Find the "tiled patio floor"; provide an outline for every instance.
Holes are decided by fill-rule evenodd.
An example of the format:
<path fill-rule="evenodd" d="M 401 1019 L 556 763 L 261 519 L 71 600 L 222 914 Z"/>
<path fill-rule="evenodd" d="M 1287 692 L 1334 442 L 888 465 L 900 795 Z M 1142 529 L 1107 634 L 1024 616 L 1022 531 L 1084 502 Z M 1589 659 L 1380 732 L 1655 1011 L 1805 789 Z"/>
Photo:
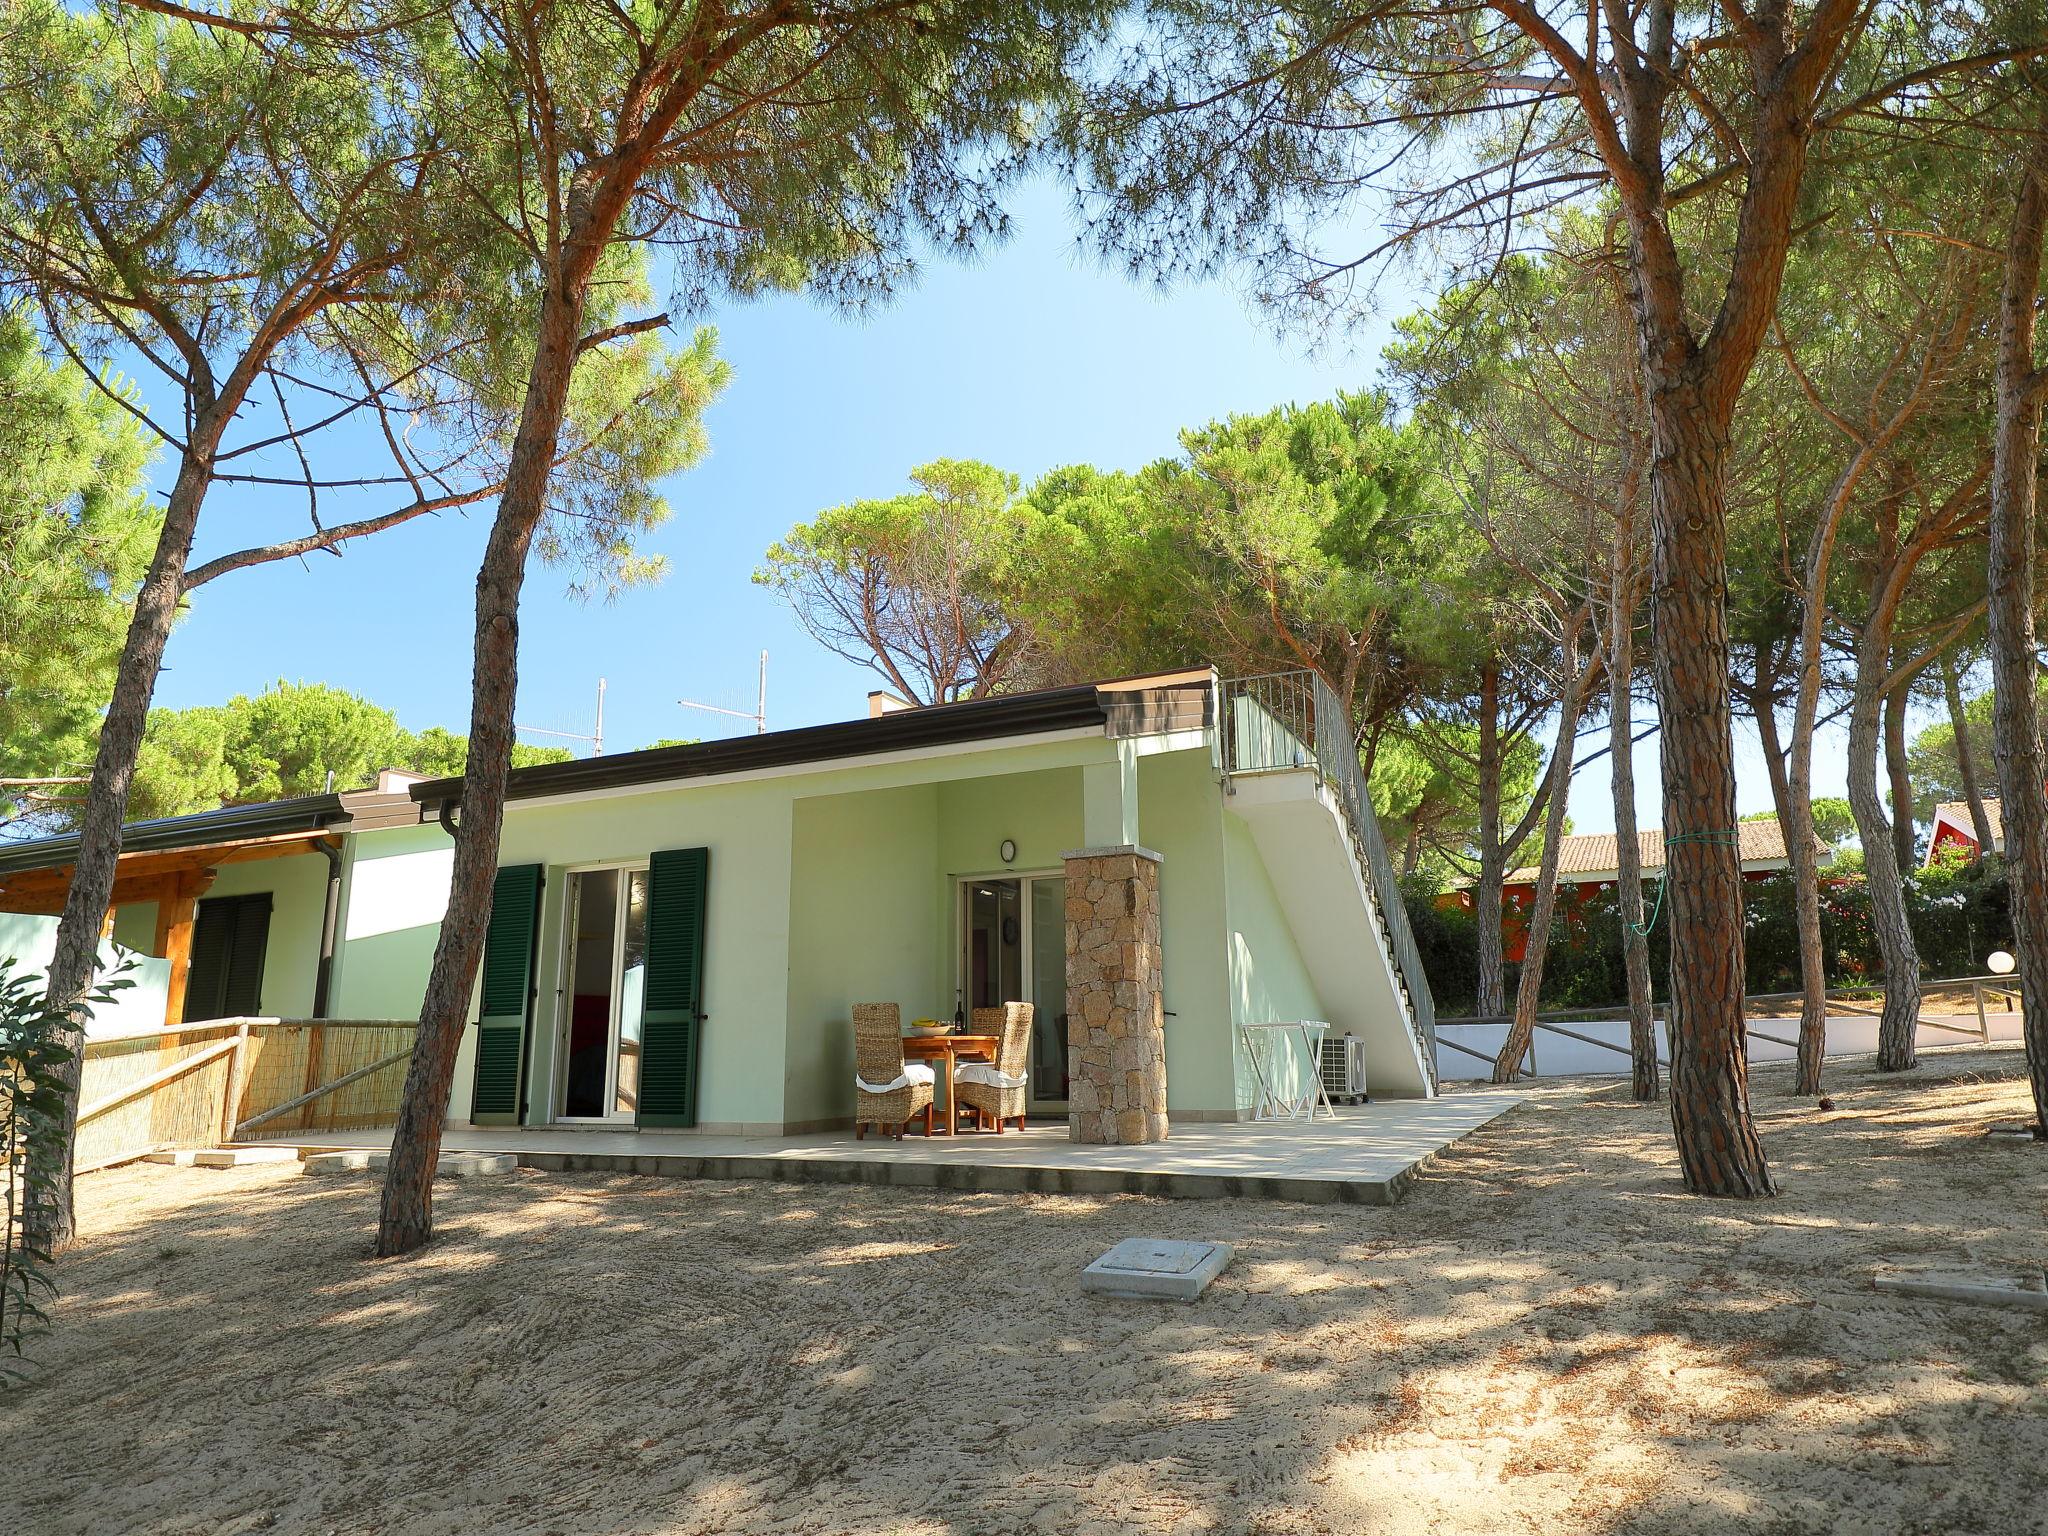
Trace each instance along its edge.
<path fill-rule="evenodd" d="M 1165 1143 L 1142 1146 L 1075 1145 L 1063 1124 L 1031 1125 L 1024 1132 L 856 1141 L 850 1131 L 781 1137 L 739 1137 L 675 1132 L 589 1129 L 450 1128 L 443 1145 L 450 1150 L 512 1152 L 525 1167 L 555 1171 L 609 1171 L 671 1177 L 866 1183 L 990 1192 L 1141 1193 L 1183 1198 L 1249 1197 L 1316 1202 L 1392 1203 L 1400 1199 L 1417 1168 L 1455 1141 L 1512 1109 L 1520 1100 L 1515 1094 L 1462 1092 L 1431 1100 L 1395 1100 L 1338 1109 L 1336 1121 L 1176 1124 Z M 290 1142 L 305 1151 L 389 1145 L 388 1129 L 330 1133 Z"/>

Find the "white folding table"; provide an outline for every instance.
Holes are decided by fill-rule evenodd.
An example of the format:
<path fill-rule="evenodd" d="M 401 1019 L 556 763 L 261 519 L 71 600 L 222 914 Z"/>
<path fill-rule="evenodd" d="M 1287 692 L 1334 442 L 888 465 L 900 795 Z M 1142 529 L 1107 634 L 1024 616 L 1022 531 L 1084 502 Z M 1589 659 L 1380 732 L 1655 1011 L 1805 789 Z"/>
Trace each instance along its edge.
<path fill-rule="evenodd" d="M 1245 1023 L 1240 1028 L 1258 1085 L 1253 1117 L 1254 1121 L 1313 1120 L 1319 1106 L 1331 1120 L 1337 1117 L 1323 1080 L 1321 1065 L 1321 1044 L 1330 1026 L 1324 1021 L 1298 1020 L 1279 1022 Z M 1298 1092 L 1282 1091 L 1277 1062 L 1262 1063 L 1261 1038 L 1271 1042 L 1268 1054 L 1289 1040 L 1288 1032 L 1294 1032 L 1302 1042 L 1306 1059 L 1307 1085 Z M 1275 1069 L 1270 1076 L 1267 1070 L 1269 1064 Z"/>

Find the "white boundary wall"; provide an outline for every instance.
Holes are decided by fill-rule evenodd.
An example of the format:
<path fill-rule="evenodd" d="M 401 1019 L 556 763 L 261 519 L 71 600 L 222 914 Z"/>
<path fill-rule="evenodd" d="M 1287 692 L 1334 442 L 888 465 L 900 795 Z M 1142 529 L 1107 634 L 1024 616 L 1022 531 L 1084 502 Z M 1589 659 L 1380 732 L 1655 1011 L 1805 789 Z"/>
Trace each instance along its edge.
<path fill-rule="evenodd" d="M 103 941 L 98 961 L 103 980 L 127 964 L 121 978 L 134 984 L 115 993 L 113 1001 L 96 1009 L 86 1032 L 93 1039 L 151 1033 L 162 1028 L 168 992 L 169 961 L 127 949 L 110 941 Z M 53 954 L 59 920 L 56 916 L 0 912 L 0 955 L 14 960 L 17 972 L 38 976 L 45 972 Z"/>
<path fill-rule="evenodd" d="M 1438 1020 L 1437 1068 L 1442 1079 L 1466 1081 L 1490 1079 L 1490 1061 L 1505 1041 L 1506 1024 L 1470 1024 Z M 1539 1023 L 1534 1040 L 1535 1076 L 1628 1075 L 1629 1065 L 1625 1055 L 1561 1035 Z M 1749 1059 L 1756 1063 L 1793 1060 L 1797 1050 L 1787 1042 L 1796 1041 L 1799 1020 L 1795 1017 L 1749 1020 Z M 1873 1015 L 1833 1015 L 1827 1023 L 1825 1054 L 1831 1056 L 1875 1053 L 1879 1020 Z M 1917 1033 L 1917 1048 L 1980 1043 L 1974 1012 L 1944 1017 L 1953 1029 L 1922 1024 Z M 1627 1050 L 1628 1026 L 1623 1020 L 1578 1021 L 1558 1020 L 1562 1027 Z M 2017 1011 L 1999 1012 L 1986 1009 L 1985 1018 L 1991 1042 L 2015 1042 L 2021 1040 L 2021 1016 Z M 1670 1043 L 1662 1020 L 1657 1023 L 1659 1063 L 1668 1064 Z M 1485 1054 L 1486 1062 L 1445 1045 L 1446 1040 Z"/>

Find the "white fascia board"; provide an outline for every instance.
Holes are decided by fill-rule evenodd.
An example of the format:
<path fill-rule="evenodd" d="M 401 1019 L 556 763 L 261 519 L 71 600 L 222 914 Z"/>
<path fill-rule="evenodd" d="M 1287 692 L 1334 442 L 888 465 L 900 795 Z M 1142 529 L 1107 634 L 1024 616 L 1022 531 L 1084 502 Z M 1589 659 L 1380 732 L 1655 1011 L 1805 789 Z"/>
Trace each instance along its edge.
<path fill-rule="evenodd" d="M 694 775 L 552 795 L 507 800 L 507 815 L 523 807 L 557 806 L 707 786 L 834 774 L 852 770 L 913 764 L 1059 743 L 1096 742 L 1111 750 L 1121 743 L 1140 756 L 1207 748 L 1211 734 L 1205 727 L 1129 738 L 1110 738 L 1098 727 L 1084 727 L 840 757 L 722 774 Z M 1008 771 L 998 764 L 988 771 L 997 773 Z M 821 793 L 839 793 L 839 789 L 823 789 Z"/>

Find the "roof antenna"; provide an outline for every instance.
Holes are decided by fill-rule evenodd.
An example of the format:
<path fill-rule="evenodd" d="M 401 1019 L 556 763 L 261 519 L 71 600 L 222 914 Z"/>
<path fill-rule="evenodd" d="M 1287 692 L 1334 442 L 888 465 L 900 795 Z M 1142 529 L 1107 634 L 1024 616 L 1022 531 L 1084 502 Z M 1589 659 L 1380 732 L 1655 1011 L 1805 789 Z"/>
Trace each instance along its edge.
<path fill-rule="evenodd" d="M 766 733 L 766 689 L 769 652 L 760 651 L 756 710 L 751 713 L 685 699 L 677 700 L 679 706 L 754 721 L 756 735 Z"/>
<path fill-rule="evenodd" d="M 584 734 L 515 724 L 514 730 L 534 734 L 590 743 L 592 747 L 592 757 L 604 754 L 604 703 L 607 684 L 605 678 L 599 677 L 597 684 L 594 729 L 592 733 Z"/>

